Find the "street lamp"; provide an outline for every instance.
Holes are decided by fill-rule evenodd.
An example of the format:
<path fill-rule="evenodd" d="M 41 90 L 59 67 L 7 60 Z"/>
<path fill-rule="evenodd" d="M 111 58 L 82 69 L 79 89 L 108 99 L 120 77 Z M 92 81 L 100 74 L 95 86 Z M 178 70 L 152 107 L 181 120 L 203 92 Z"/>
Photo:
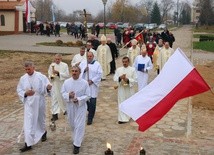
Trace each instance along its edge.
<path fill-rule="evenodd" d="M 106 6 L 107 0 L 102 0 L 104 7 L 104 34 L 106 37 Z"/>

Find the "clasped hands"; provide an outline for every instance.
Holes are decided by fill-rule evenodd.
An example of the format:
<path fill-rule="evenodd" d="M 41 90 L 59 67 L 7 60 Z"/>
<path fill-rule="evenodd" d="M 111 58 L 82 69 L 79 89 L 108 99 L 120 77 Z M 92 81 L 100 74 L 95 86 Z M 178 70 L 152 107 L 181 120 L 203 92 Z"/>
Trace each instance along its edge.
<path fill-rule="evenodd" d="M 128 82 L 128 78 L 126 78 L 126 74 L 124 74 L 119 77 L 119 78 L 124 81 L 127 82 Z"/>
<path fill-rule="evenodd" d="M 78 103 L 78 99 L 75 97 L 75 93 L 73 91 L 69 93 L 69 98 L 73 100 L 72 101 L 75 103 Z"/>

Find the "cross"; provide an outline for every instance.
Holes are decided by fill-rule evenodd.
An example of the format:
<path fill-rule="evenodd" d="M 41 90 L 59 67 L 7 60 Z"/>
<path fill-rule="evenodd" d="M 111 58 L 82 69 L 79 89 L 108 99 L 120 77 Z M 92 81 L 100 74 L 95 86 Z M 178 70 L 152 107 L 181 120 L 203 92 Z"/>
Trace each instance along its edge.
<path fill-rule="evenodd" d="M 85 9 L 83 9 L 83 14 L 79 14 L 82 15 L 84 15 L 84 23 L 86 30 L 87 28 L 87 16 L 91 16 L 91 14 L 87 14 Z"/>

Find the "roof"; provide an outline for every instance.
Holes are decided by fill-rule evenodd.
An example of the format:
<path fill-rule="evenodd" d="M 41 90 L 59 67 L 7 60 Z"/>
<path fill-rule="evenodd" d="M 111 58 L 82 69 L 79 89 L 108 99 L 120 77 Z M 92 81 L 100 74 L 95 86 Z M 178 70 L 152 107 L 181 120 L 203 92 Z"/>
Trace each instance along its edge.
<path fill-rule="evenodd" d="M 6 1 L 0 1 L 0 10 L 15 10 L 16 8 L 16 6 L 20 6 L 24 5 L 25 1 L 21 0 L 23 1 L 18 2 L 20 1 L 8 1 L 10 2 Z"/>

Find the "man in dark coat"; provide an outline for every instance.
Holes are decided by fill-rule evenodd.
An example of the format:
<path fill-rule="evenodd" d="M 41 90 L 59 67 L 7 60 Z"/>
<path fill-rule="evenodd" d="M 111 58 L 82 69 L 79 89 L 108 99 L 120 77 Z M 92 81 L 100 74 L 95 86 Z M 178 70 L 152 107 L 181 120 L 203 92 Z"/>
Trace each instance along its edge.
<path fill-rule="evenodd" d="M 92 45 L 92 47 L 94 50 L 98 50 L 97 49 L 100 44 L 101 43 L 97 40 L 95 35 L 91 35 L 88 41 L 90 41 Z"/>
<path fill-rule="evenodd" d="M 119 57 L 118 56 L 118 51 L 115 43 L 112 42 L 110 38 L 107 39 L 107 44 L 110 48 L 112 56 L 112 61 L 110 63 L 110 74 L 115 74 L 116 67 L 115 58 Z"/>
<path fill-rule="evenodd" d="M 57 36 L 60 37 L 60 24 L 57 22 L 55 26 L 55 36 L 59 35 Z"/>

